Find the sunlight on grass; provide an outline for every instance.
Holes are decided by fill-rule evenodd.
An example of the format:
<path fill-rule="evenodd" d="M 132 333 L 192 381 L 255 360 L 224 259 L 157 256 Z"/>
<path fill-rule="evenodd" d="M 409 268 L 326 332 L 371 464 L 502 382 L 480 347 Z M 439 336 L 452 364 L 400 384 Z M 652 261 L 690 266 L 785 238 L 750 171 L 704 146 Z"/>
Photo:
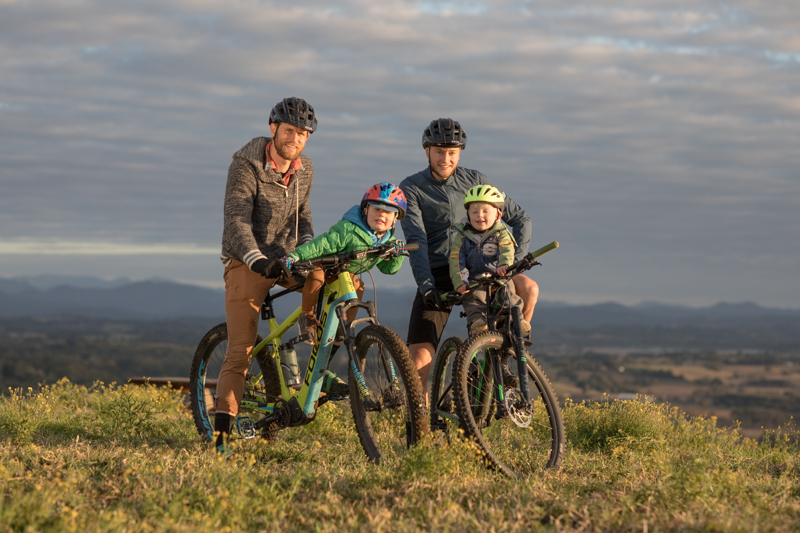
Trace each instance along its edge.
<path fill-rule="evenodd" d="M 799 432 L 793 423 L 771 432 L 760 442 L 742 438 L 735 428 L 719 428 L 714 418 L 688 418 L 676 408 L 642 399 L 564 404 L 569 449 L 560 472 L 540 471 L 523 480 L 511 480 L 483 468 L 476 448 L 456 430 L 430 435 L 396 464 L 376 466 L 367 461 L 356 436 L 347 402 L 331 402 L 321 408 L 314 423 L 281 432 L 273 445 L 254 439 L 233 442 L 235 453 L 229 460 L 219 458 L 198 438 L 180 394 L 165 388 L 97 383 L 89 388 L 63 381 L 33 390 L 9 390 L 0 400 L 0 531 L 253 531 L 294 529 L 320 531 L 487 531 L 580 531 L 660 530 L 779 531 L 795 528 L 800 519 Z"/>

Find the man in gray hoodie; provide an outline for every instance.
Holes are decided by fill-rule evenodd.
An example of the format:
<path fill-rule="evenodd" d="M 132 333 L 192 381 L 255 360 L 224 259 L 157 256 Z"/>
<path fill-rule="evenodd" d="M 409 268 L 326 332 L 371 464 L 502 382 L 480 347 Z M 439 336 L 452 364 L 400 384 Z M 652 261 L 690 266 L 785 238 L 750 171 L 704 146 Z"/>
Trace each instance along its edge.
<path fill-rule="evenodd" d="M 224 224 L 221 259 L 224 265 L 226 319 L 228 331 L 228 346 L 217 384 L 215 428 L 219 435 L 216 444 L 220 452 L 242 400 L 245 377 L 257 333 L 259 309 L 269 290 L 282 275 L 280 259 L 314 237 L 309 201 L 313 180 L 313 163 L 302 153 L 309 136 L 317 129 L 317 120 L 313 107 L 301 98 L 284 98 L 272 108 L 269 118 L 270 137 L 256 137 L 234 154 L 228 173 L 224 204 Z"/>
<path fill-rule="evenodd" d="M 415 362 L 427 395 L 427 384 L 434 353 L 452 308 L 441 303 L 440 295 L 453 289 L 449 271 L 449 256 L 454 227 L 464 216 L 464 197 L 470 188 L 479 185 L 493 185 L 486 176 L 477 171 L 458 166 L 461 152 L 466 146 L 467 136 L 458 122 L 448 118 L 441 118 L 432 121 L 423 133 L 422 144 L 429 162 L 428 167 L 402 181 L 400 186 L 407 198 L 407 213 L 401 224 L 407 243 L 418 243 L 420 248 L 410 254 L 410 262 L 418 289 L 410 317 L 407 341 L 410 353 Z M 502 219 L 511 229 L 517 245 L 514 258 L 517 262 L 527 253 L 531 235 L 531 220 L 514 201 L 505 197 Z M 523 302 L 523 318 L 530 322 L 539 293 L 538 284 L 520 273 L 513 278 L 516 290 Z"/>

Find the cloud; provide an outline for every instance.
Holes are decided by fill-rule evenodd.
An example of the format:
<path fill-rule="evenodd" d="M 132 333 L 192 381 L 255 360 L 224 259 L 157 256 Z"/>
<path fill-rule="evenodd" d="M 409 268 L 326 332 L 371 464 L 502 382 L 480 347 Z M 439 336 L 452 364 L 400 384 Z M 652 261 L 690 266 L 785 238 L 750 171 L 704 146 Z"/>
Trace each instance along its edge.
<path fill-rule="evenodd" d="M 552 1 L 365 2 L 215 1 L 128 2 L 37 0 L 0 3 L 0 225 L 4 242 L 120 242 L 147 248 L 183 243 L 205 250 L 217 249 L 221 233 L 224 180 L 231 155 L 253 136 L 266 134 L 268 109 L 284 95 L 307 98 L 317 109 L 321 126 L 306 146 L 317 170 L 312 207 L 318 232 L 330 226 L 374 181 L 400 181 L 426 165 L 419 141 L 423 127 L 433 118 L 447 115 L 462 121 L 470 138 L 461 163 L 484 172 L 533 214 L 535 239 L 563 241 L 559 257 L 574 266 L 554 281 L 557 287 L 578 287 L 587 293 L 640 294 L 642 299 L 707 292 L 708 298 L 735 300 L 741 287 L 755 287 L 741 299 L 789 304 L 800 299 L 795 266 L 800 260 L 800 182 L 797 178 L 800 111 L 796 21 L 800 7 L 786 4 L 645 1 L 628 8 L 606 0 L 578 5 Z M 774 283 L 751 283 L 765 263 Z"/>

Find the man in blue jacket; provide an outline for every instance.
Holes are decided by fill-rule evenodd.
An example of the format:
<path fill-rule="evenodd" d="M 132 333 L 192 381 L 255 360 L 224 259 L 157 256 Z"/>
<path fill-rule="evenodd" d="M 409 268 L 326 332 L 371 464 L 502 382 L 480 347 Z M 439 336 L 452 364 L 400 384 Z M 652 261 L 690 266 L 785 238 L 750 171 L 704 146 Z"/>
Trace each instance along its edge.
<path fill-rule="evenodd" d="M 423 132 L 422 143 L 429 162 L 429 167 L 407 178 L 399 185 L 408 199 L 406 215 L 401 224 L 407 243 L 418 243 L 419 249 L 410 254 L 410 262 L 418 289 L 410 317 L 407 341 L 410 353 L 415 362 L 427 396 L 429 373 L 435 351 L 452 308 L 441 303 L 440 295 L 453 289 L 448 263 L 453 228 L 465 215 L 463 200 L 470 187 L 483 184 L 493 185 L 486 176 L 477 171 L 458 166 L 461 151 L 465 148 L 467 137 L 459 123 L 448 118 L 441 118 L 433 121 Z M 511 229 L 517 244 L 515 261 L 520 260 L 528 251 L 531 233 L 530 219 L 516 203 L 506 196 L 502 219 Z M 523 318 L 530 323 L 538 295 L 538 284 L 521 274 L 513 278 L 517 293 L 523 299 Z"/>

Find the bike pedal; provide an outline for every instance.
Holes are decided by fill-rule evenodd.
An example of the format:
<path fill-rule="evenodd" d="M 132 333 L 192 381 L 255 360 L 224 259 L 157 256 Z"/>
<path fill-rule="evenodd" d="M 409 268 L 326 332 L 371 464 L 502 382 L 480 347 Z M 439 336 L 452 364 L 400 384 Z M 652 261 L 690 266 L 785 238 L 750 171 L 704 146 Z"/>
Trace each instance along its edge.
<path fill-rule="evenodd" d="M 349 394 L 340 396 L 334 396 L 327 394 L 329 393 L 324 393 L 325 394 L 324 396 L 320 396 L 320 401 L 324 400 L 327 401 L 336 401 L 349 400 Z"/>
<path fill-rule="evenodd" d="M 238 432 L 243 439 L 249 439 L 255 437 L 255 429 L 254 424 L 249 417 L 237 417 L 235 424 Z"/>

